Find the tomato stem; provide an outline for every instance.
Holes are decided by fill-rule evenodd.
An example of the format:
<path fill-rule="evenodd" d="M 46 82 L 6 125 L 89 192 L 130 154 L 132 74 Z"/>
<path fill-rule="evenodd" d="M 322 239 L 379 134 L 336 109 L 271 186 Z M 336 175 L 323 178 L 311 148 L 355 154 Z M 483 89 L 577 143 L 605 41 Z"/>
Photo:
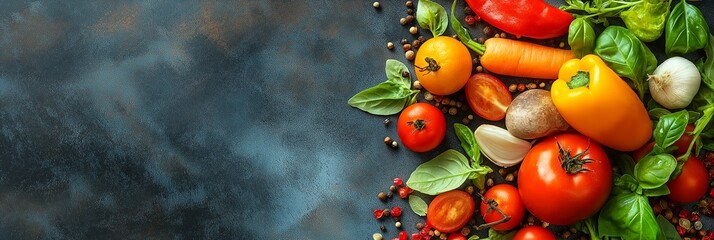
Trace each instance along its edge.
<path fill-rule="evenodd" d="M 406 123 L 410 126 L 413 126 L 415 129 L 416 130 L 420 131 L 424 129 L 426 126 L 426 121 L 421 119 L 417 119 L 414 121 L 410 121 Z"/>
<path fill-rule="evenodd" d="M 426 74 L 430 72 L 435 72 L 439 70 L 440 69 L 440 65 L 434 59 L 430 57 L 426 57 L 425 60 L 428 64 L 428 66 L 424 67 L 415 66 L 421 72 L 427 71 L 428 72 L 424 74 Z"/>
<path fill-rule="evenodd" d="M 511 217 L 507 215 L 499 208 L 498 209 L 498 204 L 495 200 L 491 199 L 486 199 L 484 196 L 477 192 L 475 192 L 479 197 L 482 201 L 486 202 L 488 205 L 487 213 L 491 211 L 495 210 L 503 217 L 497 221 L 496 221 L 489 223 L 485 223 L 478 226 L 476 228 L 477 232 L 479 230 L 490 228 L 496 225 L 509 221 Z"/>
<path fill-rule="evenodd" d="M 575 173 L 591 171 L 591 170 L 584 168 L 583 165 L 587 163 L 591 163 L 593 159 L 587 158 L 583 158 L 588 152 L 590 145 L 589 139 L 588 144 L 585 150 L 571 157 L 571 149 L 564 149 L 557 141 L 556 143 L 559 149 L 559 158 L 561 161 L 561 165 L 565 171 L 569 174 L 575 174 Z"/>

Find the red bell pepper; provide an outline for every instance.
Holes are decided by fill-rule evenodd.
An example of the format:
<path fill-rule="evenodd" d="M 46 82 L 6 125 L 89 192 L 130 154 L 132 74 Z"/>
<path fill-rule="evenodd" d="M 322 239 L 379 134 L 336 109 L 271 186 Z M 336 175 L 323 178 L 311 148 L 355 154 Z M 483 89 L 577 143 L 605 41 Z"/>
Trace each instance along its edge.
<path fill-rule="evenodd" d="M 466 0 L 467 3 L 474 12 L 485 21 L 497 28 L 514 35 L 528 37 L 536 39 L 544 39 L 558 37 L 567 33 L 570 23 L 574 18 L 571 14 L 550 5 L 543 0 Z"/>

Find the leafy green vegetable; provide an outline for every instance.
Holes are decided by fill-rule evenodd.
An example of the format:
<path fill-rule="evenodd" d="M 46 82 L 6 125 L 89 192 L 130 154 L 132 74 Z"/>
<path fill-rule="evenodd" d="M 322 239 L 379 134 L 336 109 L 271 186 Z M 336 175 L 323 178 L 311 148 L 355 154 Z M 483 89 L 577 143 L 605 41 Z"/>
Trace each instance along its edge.
<path fill-rule="evenodd" d="M 655 142 L 655 144 L 663 148 L 667 148 L 677 141 L 684 133 L 689 120 L 688 119 L 689 115 L 686 110 L 682 110 L 676 113 L 672 113 L 661 116 L 659 122 L 656 124 L 653 135 Z"/>
<path fill-rule="evenodd" d="M 664 235 L 660 230 L 651 207 L 646 197 L 633 193 L 624 193 L 611 197 L 601 210 L 598 220 L 598 228 L 600 236 L 618 236 L 628 240 L 649 239 L 663 239 Z"/>
<path fill-rule="evenodd" d="M 657 221 L 662 232 L 666 240 L 681 240 L 681 238 L 676 229 L 674 225 L 671 224 L 669 220 L 667 220 L 664 216 L 660 215 L 657 216 Z"/>
<path fill-rule="evenodd" d="M 413 195 L 409 195 L 408 201 L 413 212 L 419 216 L 426 216 L 428 207 L 427 203 L 421 198 L 417 196 L 412 194 Z"/>
<path fill-rule="evenodd" d="M 595 23 L 601 23 L 606 26 L 610 24 L 607 18 L 616 17 L 620 16 L 621 13 L 627 9 L 642 3 L 644 0 L 635 1 L 629 0 L 625 1 L 613 0 L 595 0 L 591 1 L 575 0 L 565 0 L 566 4 L 561 6 L 560 9 L 574 13 L 573 15 L 579 18 L 585 18 Z"/>
<path fill-rule="evenodd" d="M 651 42 L 659 38 L 662 34 L 665 27 L 665 21 L 670 9 L 671 0 L 654 1 L 646 0 L 620 13 L 620 17 L 623 21 L 628 29 L 639 39 L 644 42 Z"/>
<path fill-rule="evenodd" d="M 481 55 L 485 52 L 485 46 L 474 41 L 471 37 L 466 28 L 464 28 L 454 14 L 456 6 L 456 0 L 453 1 L 451 8 L 451 23 L 452 29 L 462 43 L 469 48 L 477 53 Z"/>
<path fill-rule="evenodd" d="M 584 56 L 593 52 L 596 38 L 594 29 L 589 22 L 582 18 L 575 18 L 571 23 L 569 27 L 568 34 L 568 42 L 570 46 L 572 51 L 576 57 L 581 58 Z"/>
<path fill-rule="evenodd" d="M 492 169 L 486 166 L 470 166 L 468 160 L 464 155 L 453 149 L 449 149 L 436 157 L 418 166 L 411 174 L 407 182 L 407 186 L 417 191 L 430 195 L 434 195 L 458 188 L 468 179 L 474 179 L 479 175 L 483 175 L 492 172 Z"/>
<path fill-rule="evenodd" d="M 476 141 L 473 130 L 472 132 L 469 127 L 465 125 L 459 123 L 455 123 L 454 128 L 457 136 L 460 141 L 462 147 L 472 161 L 477 164 L 481 164 L 481 156 L 480 149 Z"/>
<path fill-rule="evenodd" d="M 701 78 L 703 83 L 711 89 L 714 89 L 714 36 L 709 34 L 707 43 L 705 46 L 704 51 L 706 56 L 706 60 L 703 60 L 698 67 L 701 74 Z"/>
<path fill-rule="evenodd" d="M 661 117 L 663 116 L 671 113 L 670 111 L 664 108 L 661 108 L 657 107 L 659 108 L 654 108 L 648 111 L 648 116 L 649 114 L 650 118 L 657 120 Z"/>
<path fill-rule="evenodd" d="M 416 14 L 416 19 L 418 23 L 423 29 L 427 29 L 431 31 L 434 37 L 442 35 L 446 30 L 448 26 L 448 19 L 446 11 L 441 5 L 430 0 L 420 0 L 418 2 Z"/>
<path fill-rule="evenodd" d="M 602 238 L 598 235 L 597 224 L 597 218 L 598 217 L 594 216 L 589 218 L 588 218 L 577 223 L 573 225 L 573 227 L 581 231 L 590 235 L 590 239 L 593 240 L 598 240 Z"/>
<path fill-rule="evenodd" d="M 419 90 L 411 90 L 411 79 L 407 77 L 403 77 L 401 73 L 409 71 L 404 64 L 396 60 L 390 59 L 386 61 L 385 69 L 388 79 L 385 81 L 358 93 L 348 100 L 349 105 L 374 115 L 390 115 L 398 113 L 404 108 L 416 102 Z"/>
<path fill-rule="evenodd" d="M 469 237 L 468 240 L 479 240 L 480 239 L 477 235 L 473 235 Z"/>
<path fill-rule="evenodd" d="M 668 56 L 677 55 L 683 55 L 704 48 L 708 41 L 709 33 L 709 28 L 705 19 L 700 10 L 696 7 L 683 0 L 673 7 L 668 19 L 665 30 L 665 51 Z"/>
<path fill-rule="evenodd" d="M 512 240 L 517 232 L 518 231 L 503 232 L 497 231 L 491 228 L 489 230 L 489 240 Z"/>
<path fill-rule="evenodd" d="M 668 195 L 670 192 L 669 187 L 668 189 L 667 185 L 660 185 L 662 186 L 652 189 L 644 189 L 644 195 L 648 197 L 654 197 Z"/>
<path fill-rule="evenodd" d="M 677 166 L 677 161 L 671 154 L 660 154 L 659 155 L 647 156 L 642 159 L 635 165 L 634 172 L 634 178 L 638 181 L 640 186 L 644 189 L 655 189 L 665 184 L 669 180 L 670 176 Z"/>
<path fill-rule="evenodd" d="M 648 89 L 648 87 L 645 81 L 648 73 L 652 72 L 657 64 L 657 59 L 651 51 L 626 28 L 619 26 L 608 26 L 597 39 L 594 52 L 603 59 L 603 61 L 619 75 L 630 79 L 637 91 L 641 100 Z"/>
<path fill-rule="evenodd" d="M 622 174 L 630 174 L 630 175 L 634 174 L 634 168 L 635 164 L 633 158 L 628 154 L 619 154 L 616 156 L 617 160 L 615 161 L 618 167 L 618 168 Z"/>

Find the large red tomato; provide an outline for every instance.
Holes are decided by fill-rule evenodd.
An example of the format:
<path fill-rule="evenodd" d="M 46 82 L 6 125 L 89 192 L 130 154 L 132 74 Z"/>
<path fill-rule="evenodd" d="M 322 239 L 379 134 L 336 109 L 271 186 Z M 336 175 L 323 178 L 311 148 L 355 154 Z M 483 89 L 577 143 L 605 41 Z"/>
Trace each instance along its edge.
<path fill-rule="evenodd" d="M 546 222 L 559 225 L 569 225 L 592 216 L 603 206 L 609 195 L 612 184 L 611 173 L 611 165 L 607 156 L 603 149 L 599 144 L 580 134 L 567 133 L 549 137 L 538 143 L 529 151 L 521 165 L 518 178 L 518 187 L 525 206 L 533 215 Z"/>
<path fill-rule="evenodd" d="M 498 224 L 491 227 L 495 230 L 504 231 L 512 229 L 519 225 L 523 219 L 525 214 L 525 210 L 521 198 L 517 189 L 511 185 L 507 184 L 498 184 L 489 189 L 484 195 L 485 200 L 493 199 L 498 204 L 497 207 L 506 215 L 511 217 L 511 219 L 503 223 Z M 502 219 L 504 217 L 497 211 L 488 209 L 489 204 L 483 200 L 480 205 L 480 212 L 486 223 L 491 223 Z"/>
<path fill-rule="evenodd" d="M 461 229 L 471 218 L 475 209 L 475 203 L 471 195 L 461 190 L 453 190 L 448 192 L 442 193 L 436 196 L 429 205 L 427 211 L 427 225 L 433 227 L 443 233 L 449 233 Z"/>
<path fill-rule="evenodd" d="M 413 151 L 418 152 L 424 152 L 429 151 L 437 147 L 442 141 L 446 132 L 446 121 L 442 112 L 434 106 L 426 103 L 416 103 L 409 106 L 403 110 L 399 117 L 397 125 L 397 132 L 400 139 L 404 146 Z"/>
<path fill-rule="evenodd" d="M 529 226 L 523 228 L 517 232 L 513 239 L 514 240 L 557 240 L 554 234 L 545 228 L 538 226 Z"/>
<path fill-rule="evenodd" d="M 692 155 L 684 164 L 680 175 L 670 181 L 667 185 L 670 191 L 669 197 L 672 201 L 680 203 L 687 203 L 697 201 L 705 195 L 708 187 L 708 171 L 702 162 L 696 157 Z"/>
<path fill-rule="evenodd" d="M 504 118 L 508 107 L 512 101 L 512 96 L 502 81 L 501 81 L 492 75 L 484 73 L 478 73 L 471 76 L 464 87 L 467 100 L 470 107 L 477 115 L 487 120 L 494 121 L 498 121 Z"/>

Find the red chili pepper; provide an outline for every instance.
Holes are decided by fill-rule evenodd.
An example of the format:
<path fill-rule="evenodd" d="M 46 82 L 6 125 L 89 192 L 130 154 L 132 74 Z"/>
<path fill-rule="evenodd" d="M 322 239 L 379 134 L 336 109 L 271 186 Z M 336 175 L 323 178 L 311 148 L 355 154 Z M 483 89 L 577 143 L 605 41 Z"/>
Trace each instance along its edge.
<path fill-rule="evenodd" d="M 465 0 L 473 11 L 485 21 L 497 28 L 517 36 L 523 36 L 538 39 L 544 39 L 558 37 L 567 33 L 570 23 L 574 19 L 572 15 L 555 7 L 550 5 L 543 0 L 510 0 L 506 1 L 500 0 Z"/>

